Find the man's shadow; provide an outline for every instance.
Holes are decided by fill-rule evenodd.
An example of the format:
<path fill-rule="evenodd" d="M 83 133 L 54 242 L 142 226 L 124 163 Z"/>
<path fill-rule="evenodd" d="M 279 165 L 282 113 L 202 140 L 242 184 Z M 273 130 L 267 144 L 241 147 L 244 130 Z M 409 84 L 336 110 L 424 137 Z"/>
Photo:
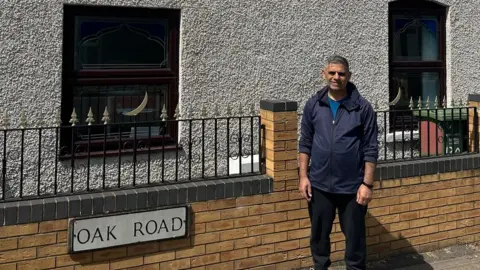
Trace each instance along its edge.
<path fill-rule="evenodd" d="M 426 259 L 420 252 L 425 252 L 430 251 L 435 248 L 426 244 L 416 248 L 411 245 L 407 238 L 416 237 L 412 235 L 410 230 L 402 231 L 390 232 L 388 225 L 384 225 L 375 217 L 368 212 L 366 217 L 367 229 L 367 269 L 372 270 L 430 270 L 434 269 Z"/>
<path fill-rule="evenodd" d="M 407 239 L 415 236 L 408 236 L 409 230 L 403 231 L 399 231 L 389 232 L 389 225 L 382 224 L 377 218 L 368 213 L 366 214 L 367 253 L 367 270 L 432 270 L 434 269 L 426 259 L 420 252 L 425 252 L 430 251 L 427 244 L 419 248 L 414 248 Z M 342 260 L 333 263 L 329 270 L 343 270 L 347 268 L 342 257 Z M 338 226 L 338 218 L 336 218 L 334 226 Z"/>

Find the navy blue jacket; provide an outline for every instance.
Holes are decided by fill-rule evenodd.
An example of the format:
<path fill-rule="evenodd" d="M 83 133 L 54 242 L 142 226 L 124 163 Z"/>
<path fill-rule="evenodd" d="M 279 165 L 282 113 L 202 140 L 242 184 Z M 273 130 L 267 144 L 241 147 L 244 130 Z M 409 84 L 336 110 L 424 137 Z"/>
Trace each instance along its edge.
<path fill-rule="evenodd" d="M 348 83 L 347 88 L 348 95 L 339 107 L 334 120 L 328 101 L 328 88 L 324 88 L 307 101 L 305 106 L 301 123 L 301 137 L 299 143 L 299 152 L 310 155 L 310 167 L 308 173 L 308 177 L 313 187 L 327 192 L 343 194 L 352 194 L 356 193 L 363 180 L 366 161 L 376 163 L 378 156 L 378 142 L 377 138 L 378 130 L 375 112 L 369 102 L 361 96 L 353 83 Z"/>

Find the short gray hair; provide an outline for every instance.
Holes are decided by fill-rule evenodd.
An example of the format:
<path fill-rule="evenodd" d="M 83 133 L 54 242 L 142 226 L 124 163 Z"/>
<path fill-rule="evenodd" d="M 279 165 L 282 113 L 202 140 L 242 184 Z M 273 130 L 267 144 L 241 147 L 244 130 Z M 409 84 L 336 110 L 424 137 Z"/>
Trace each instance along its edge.
<path fill-rule="evenodd" d="M 347 59 L 339 55 L 334 55 L 329 57 L 328 56 L 326 64 L 328 65 L 331 64 L 339 64 L 343 65 L 346 69 L 347 71 L 351 70 L 349 68 L 349 64 Z"/>

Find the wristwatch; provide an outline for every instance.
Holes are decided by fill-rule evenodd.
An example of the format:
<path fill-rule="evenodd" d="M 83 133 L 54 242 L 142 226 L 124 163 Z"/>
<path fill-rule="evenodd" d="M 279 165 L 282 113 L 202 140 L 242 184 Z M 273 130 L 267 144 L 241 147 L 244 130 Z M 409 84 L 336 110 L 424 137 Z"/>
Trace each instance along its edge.
<path fill-rule="evenodd" d="M 369 184 L 367 184 L 367 183 L 363 181 L 362 184 L 369 188 L 369 189 L 373 189 L 373 185 Z"/>

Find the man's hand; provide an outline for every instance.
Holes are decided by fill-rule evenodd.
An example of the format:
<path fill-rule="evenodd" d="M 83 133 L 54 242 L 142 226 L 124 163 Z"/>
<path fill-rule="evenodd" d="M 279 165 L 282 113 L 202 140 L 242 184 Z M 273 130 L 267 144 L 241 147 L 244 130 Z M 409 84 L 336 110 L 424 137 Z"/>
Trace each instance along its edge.
<path fill-rule="evenodd" d="M 299 188 L 299 190 L 303 198 L 304 198 L 308 201 L 310 201 L 312 196 L 311 185 L 309 180 L 308 177 L 304 176 L 302 177 L 300 177 Z"/>
<path fill-rule="evenodd" d="M 359 188 L 357 192 L 357 203 L 362 205 L 365 206 L 371 201 L 373 192 L 372 191 L 371 189 L 366 186 L 362 184 Z"/>

